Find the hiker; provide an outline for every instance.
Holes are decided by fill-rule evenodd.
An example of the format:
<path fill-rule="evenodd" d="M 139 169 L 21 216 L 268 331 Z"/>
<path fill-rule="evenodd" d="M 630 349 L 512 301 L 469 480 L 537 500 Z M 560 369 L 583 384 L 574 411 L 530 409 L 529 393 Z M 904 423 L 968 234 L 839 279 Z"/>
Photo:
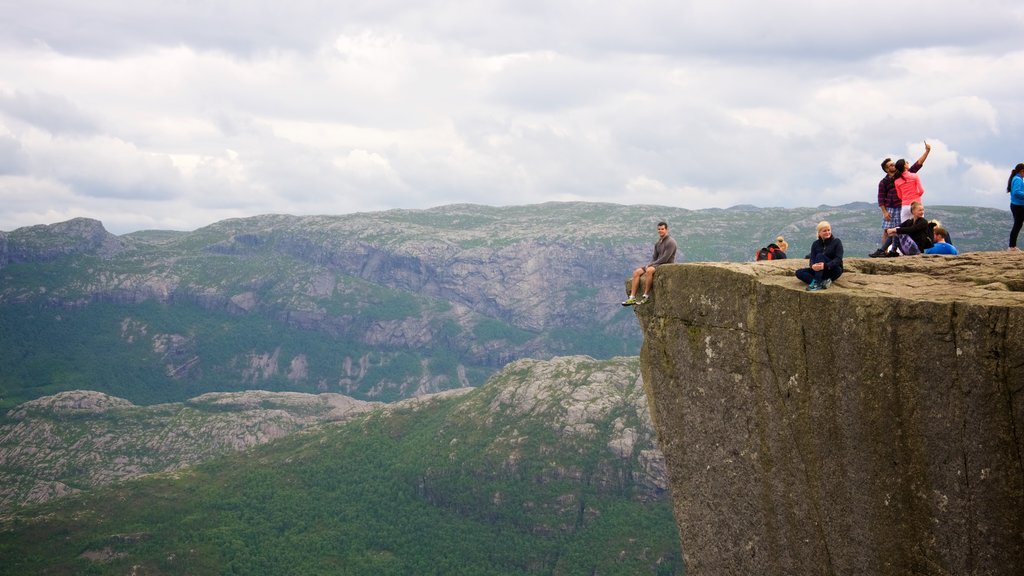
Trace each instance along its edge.
<path fill-rule="evenodd" d="M 653 277 L 656 267 L 674 262 L 677 249 L 677 244 L 669 234 L 667 222 L 658 222 L 657 229 L 659 239 L 656 243 L 651 261 L 645 265 L 634 270 L 629 297 L 621 304 L 625 306 L 646 303 L 649 298 Z M 640 299 L 635 298 L 642 277 L 644 284 L 644 290 Z"/>
<path fill-rule="evenodd" d="M 755 255 L 755 261 L 787 259 L 786 250 L 788 250 L 788 245 L 783 236 L 779 235 L 774 242 L 769 244 L 769 245 L 758 250 Z"/>
<path fill-rule="evenodd" d="M 949 231 L 939 220 L 935 219 L 929 220 L 929 224 L 933 229 L 939 228 L 943 228 L 945 231 L 944 238 L 945 236 L 945 242 L 952 245 L 954 244 Z"/>
<path fill-rule="evenodd" d="M 833 236 L 830 222 L 822 221 L 817 224 L 817 239 L 812 243 L 809 258 L 809 267 L 796 270 L 795 275 L 802 281 L 807 284 L 807 291 L 814 291 L 827 289 L 833 281 L 837 280 L 843 273 L 843 248 L 841 240 Z"/>
<path fill-rule="evenodd" d="M 879 181 L 878 190 L 878 205 L 882 213 L 882 227 L 883 231 L 882 246 L 868 256 L 873 257 L 883 257 L 894 239 L 884 232 L 889 228 L 896 227 L 907 218 L 901 217 L 902 207 L 902 202 L 896 188 L 894 175 L 896 171 L 895 164 L 890 157 L 881 161 L 881 167 L 886 175 Z M 925 141 L 925 153 L 906 171 L 916 174 L 922 167 L 930 152 L 931 147 Z"/>
<path fill-rule="evenodd" d="M 958 255 L 958 250 L 951 244 L 947 240 L 947 233 L 946 229 L 940 226 L 937 226 L 933 229 L 934 245 L 924 251 L 925 254 Z"/>
<path fill-rule="evenodd" d="M 1018 236 L 1024 222 L 1024 163 L 1018 163 L 1014 168 L 1008 180 L 1007 191 L 1010 195 L 1010 208 L 1013 218 L 1013 223 L 1010 234 L 1009 241 L 1009 251 L 1018 251 L 1017 244 Z"/>
<path fill-rule="evenodd" d="M 919 178 L 916 173 L 909 170 L 905 159 L 899 159 L 894 165 L 895 170 L 893 174 L 894 185 L 901 202 L 901 208 L 900 219 L 904 221 L 911 218 L 911 207 L 912 203 L 921 199 L 924 193 L 923 187 Z M 930 152 L 931 146 L 925 141 L 925 152 L 915 164 L 922 164 Z"/>
<path fill-rule="evenodd" d="M 781 234 L 775 239 L 775 244 L 779 247 L 780 251 L 775 257 L 775 259 L 786 259 L 787 257 L 786 253 L 788 250 L 788 243 Z"/>
<path fill-rule="evenodd" d="M 898 237 L 898 241 L 894 243 L 892 251 L 898 246 L 899 250 L 905 255 L 919 254 L 932 247 L 934 243 L 933 238 L 933 226 L 924 217 L 924 206 L 920 201 L 914 201 L 911 206 L 912 217 L 902 222 L 899 227 L 890 228 L 886 230 L 887 234 Z"/>

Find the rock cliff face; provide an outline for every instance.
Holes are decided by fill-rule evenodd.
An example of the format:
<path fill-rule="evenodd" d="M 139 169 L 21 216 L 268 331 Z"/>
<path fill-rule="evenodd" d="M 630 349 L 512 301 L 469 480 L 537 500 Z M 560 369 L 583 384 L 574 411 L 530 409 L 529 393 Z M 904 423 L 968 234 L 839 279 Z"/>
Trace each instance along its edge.
<path fill-rule="evenodd" d="M 803 261 L 739 264 L 682 264 L 658 269 L 652 303 L 635 309 L 644 334 L 641 362 L 652 414 L 667 464 L 688 574 L 958 574 L 1024 574 L 1024 345 L 1024 257 L 1006 253 L 976 253 L 956 258 L 929 256 L 881 260 L 847 259 L 847 273 L 828 291 L 808 293 L 792 273 Z"/>

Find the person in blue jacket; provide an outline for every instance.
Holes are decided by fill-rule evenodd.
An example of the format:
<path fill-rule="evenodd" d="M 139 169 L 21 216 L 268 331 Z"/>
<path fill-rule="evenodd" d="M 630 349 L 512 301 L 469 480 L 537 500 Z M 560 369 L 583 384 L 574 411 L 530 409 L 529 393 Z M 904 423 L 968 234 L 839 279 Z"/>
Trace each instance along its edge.
<path fill-rule="evenodd" d="M 1009 251 L 1018 251 L 1017 244 L 1018 236 L 1024 222 L 1024 163 L 1018 163 L 1014 168 L 1010 175 L 1007 186 L 1007 191 L 1010 195 L 1010 207 L 1013 218 L 1013 225 L 1011 229 L 1009 240 Z"/>
<path fill-rule="evenodd" d="M 817 224 L 817 238 L 812 244 L 809 259 L 809 267 L 796 270 L 795 275 L 802 281 L 807 284 L 807 291 L 814 291 L 827 289 L 833 281 L 837 280 L 843 273 L 843 246 L 841 240 L 833 236 L 830 222 L 822 221 Z"/>
<path fill-rule="evenodd" d="M 936 226 L 933 230 L 934 241 L 933 246 L 924 250 L 924 254 L 958 255 L 958 251 L 953 245 L 948 242 L 948 233 L 944 227 Z"/>

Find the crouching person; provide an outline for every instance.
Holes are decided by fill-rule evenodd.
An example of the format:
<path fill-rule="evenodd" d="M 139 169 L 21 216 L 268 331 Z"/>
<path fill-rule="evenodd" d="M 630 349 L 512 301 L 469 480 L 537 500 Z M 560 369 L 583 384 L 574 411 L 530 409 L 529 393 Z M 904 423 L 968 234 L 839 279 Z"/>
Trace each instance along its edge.
<path fill-rule="evenodd" d="M 809 259 L 809 267 L 796 270 L 795 274 L 802 281 L 808 285 L 806 290 L 813 291 L 826 289 L 836 280 L 843 274 L 843 247 L 840 239 L 833 237 L 830 222 L 822 221 L 817 226 L 817 238 L 812 244 Z"/>
<path fill-rule="evenodd" d="M 934 242 L 932 247 L 923 251 L 927 254 L 958 255 L 958 251 L 948 240 L 948 233 L 944 227 L 936 226 L 933 231 Z"/>

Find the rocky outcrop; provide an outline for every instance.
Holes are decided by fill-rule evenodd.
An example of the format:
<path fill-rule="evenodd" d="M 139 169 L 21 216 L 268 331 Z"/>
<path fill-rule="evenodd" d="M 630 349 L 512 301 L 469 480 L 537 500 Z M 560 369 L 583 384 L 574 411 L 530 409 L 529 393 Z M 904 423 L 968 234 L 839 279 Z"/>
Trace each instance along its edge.
<path fill-rule="evenodd" d="M 31 400 L 8 412 L 6 422 L 0 423 L 0 512 L 151 473 L 175 471 L 224 454 L 262 444 L 318 423 L 346 421 L 357 415 L 381 407 L 382 403 L 361 401 L 343 395 L 256 391 L 205 394 L 183 403 L 143 407 L 99 392 L 76 390 Z"/>
<path fill-rule="evenodd" d="M 100 221 L 87 218 L 76 218 L 51 225 L 40 225 L 22 228 L 10 233 L 0 233 L 0 267 L 13 263 L 51 260 L 63 256 L 78 254 L 95 254 L 102 257 L 109 257 L 122 251 L 129 245 L 125 240 L 107 232 Z"/>
<path fill-rule="evenodd" d="M 636 309 L 644 336 L 641 364 L 654 422 L 666 461 L 689 575 L 755 574 L 774 575 L 803 574 L 1024 574 L 1024 346 L 1024 257 L 1010 253 L 975 253 L 957 258 L 928 256 L 881 260 L 847 259 L 847 273 L 827 291 L 808 293 L 792 273 L 802 261 L 740 264 L 683 264 L 658 269 L 652 302 Z"/>
<path fill-rule="evenodd" d="M 500 478 L 517 477 L 540 483 L 585 485 L 605 494 L 621 494 L 640 502 L 664 501 L 668 483 L 663 456 L 657 448 L 636 356 L 601 360 L 578 355 L 544 361 L 524 360 L 510 364 L 481 388 L 461 388 L 387 404 L 361 401 L 344 395 L 257 391 L 205 394 L 181 403 L 141 406 L 99 392 L 76 390 L 31 400 L 11 410 L 0 424 L 0 514 L 31 504 L 152 473 L 176 471 L 221 455 L 253 447 L 317 425 L 342 423 L 374 410 L 387 417 L 397 414 L 400 423 L 432 403 L 462 396 L 452 418 L 435 442 L 444 455 L 430 466 L 423 482 L 423 493 L 438 504 L 463 500 L 462 487 L 452 494 L 448 480 L 457 469 L 474 478 L 495 478 L 495 461 L 501 465 Z M 531 502 L 523 506 L 548 509 L 572 531 L 581 505 Z M 493 484 L 470 482 L 484 490 L 471 508 L 477 513 L 480 505 L 499 513 L 515 505 L 493 503 Z"/>

